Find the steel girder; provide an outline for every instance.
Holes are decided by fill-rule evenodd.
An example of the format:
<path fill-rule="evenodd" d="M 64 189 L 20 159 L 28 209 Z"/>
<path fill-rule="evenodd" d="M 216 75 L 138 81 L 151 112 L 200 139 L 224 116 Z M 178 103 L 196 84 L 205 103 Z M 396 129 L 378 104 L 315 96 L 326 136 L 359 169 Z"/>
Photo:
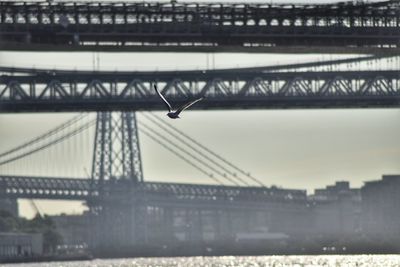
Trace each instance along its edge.
<path fill-rule="evenodd" d="M 21 76 L 11 75 L 0 76 L 0 112 L 70 111 L 151 110 L 164 110 L 164 106 L 153 89 L 153 85 L 157 84 L 167 98 L 176 105 L 183 104 L 188 99 L 203 96 L 207 98 L 192 107 L 195 109 L 252 109 L 307 108 L 344 108 L 375 107 L 399 107 L 400 93 L 400 71 L 361 71 L 339 72 L 275 72 L 271 73 L 257 72 L 237 72 L 233 70 L 229 72 L 207 71 L 201 73 L 181 72 L 165 72 L 143 73 L 139 72 L 119 74 L 115 73 L 58 74 L 54 73 Z"/>
<path fill-rule="evenodd" d="M 293 202 L 298 203 L 304 203 L 307 199 L 305 190 L 295 190 L 283 189 L 275 187 L 242 187 L 210 185 L 185 184 L 152 182 L 142 182 L 135 184 L 127 180 L 111 180 L 105 181 L 103 186 L 117 190 L 121 190 L 122 194 L 110 196 L 103 196 L 99 194 L 100 183 L 89 179 L 75 178 L 56 178 L 42 177 L 8 176 L 2 175 L 0 178 L 0 198 L 9 197 L 17 198 L 83 200 L 94 201 L 100 198 L 119 198 L 129 200 L 129 196 L 123 195 L 129 193 L 136 194 L 143 197 L 143 203 L 150 202 L 159 206 L 184 205 L 200 205 L 227 204 L 238 205 L 241 203 L 253 203 L 257 202 L 262 203 L 289 203 Z M 129 189 L 130 185 L 135 188 Z"/>
<path fill-rule="evenodd" d="M 60 178 L 32 177 L 10 176 L 4 176 L 0 176 L 0 198 L 7 198 L 52 199 L 79 200 L 85 200 L 98 195 L 96 190 L 91 191 L 91 186 L 88 179 Z"/>
<path fill-rule="evenodd" d="M 0 48 L 14 50 L 91 50 L 96 49 L 118 51 L 127 50 L 136 51 L 269 51 L 292 52 L 368 52 L 372 53 L 393 52 L 399 53 L 400 14 L 398 1 L 387 1 L 382 3 L 372 4 L 343 3 L 328 5 L 268 5 L 264 4 L 164 3 L 77 3 L 0 2 Z"/>

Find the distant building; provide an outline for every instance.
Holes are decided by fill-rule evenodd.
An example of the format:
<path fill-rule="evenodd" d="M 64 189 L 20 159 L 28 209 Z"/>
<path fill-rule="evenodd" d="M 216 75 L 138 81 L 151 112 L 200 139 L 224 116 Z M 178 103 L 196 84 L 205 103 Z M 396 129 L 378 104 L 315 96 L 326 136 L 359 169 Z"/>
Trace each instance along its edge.
<path fill-rule="evenodd" d="M 323 189 L 316 189 L 313 195 L 309 196 L 309 203 L 311 211 L 311 221 L 312 235 L 336 236 L 335 237 L 359 233 L 361 229 L 360 221 L 361 217 L 361 196 L 360 189 L 356 189 L 350 188 L 349 182 L 345 181 L 340 181 L 335 183 L 335 185 L 329 186 Z"/>
<path fill-rule="evenodd" d="M 5 259 L 15 259 L 23 257 L 30 257 L 39 256 L 43 254 L 43 239 L 42 234 L 14 233 L 0 233 L 0 260 Z"/>
<path fill-rule="evenodd" d="M 361 202 L 361 193 L 359 188 L 350 188 L 350 185 L 348 181 L 338 181 L 334 184 L 336 185 L 326 186 L 325 188 L 321 189 L 315 189 L 314 194 L 314 195 L 309 196 L 310 201 L 311 200 L 322 201 L 335 201 L 344 198 L 349 198 L 355 201 Z"/>
<path fill-rule="evenodd" d="M 372 181 L 366 182 L 361 191 L 363 201 L 362 202 L 362 225 L 364 233 L 371 237 L 382 239 L 391 239 L 393 238 L 400 239 L 400 214 L 399 210 L 400 204 L 400 175 L 383 175 L 382 180 Z"/>

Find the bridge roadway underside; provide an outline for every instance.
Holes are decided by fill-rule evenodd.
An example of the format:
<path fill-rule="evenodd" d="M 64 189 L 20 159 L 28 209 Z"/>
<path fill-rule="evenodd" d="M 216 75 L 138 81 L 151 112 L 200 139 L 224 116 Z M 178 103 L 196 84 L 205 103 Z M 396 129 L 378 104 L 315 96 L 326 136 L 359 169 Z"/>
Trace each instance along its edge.
<path fill-rule="evenodd" d="M 156 51 L 193 52 L 277 52 L 302 53 L 306 52 L 351 53 L 400 53 L 400 18 L 398 1 L 387 1 L 380 3 L 316 5 L 217 4 L 207 3 L 200 4 L 182 3 L 77 3 L 58 2 L 53 4 L 32 2 L 16 3 L 0 1 L 0 46 L 3 50 L 70 51 Z"/>
<path fill-rule="evenodd" d="M 164 110 L 165 106 L 152 88 L 155 83 L 165 96 L 176 106 L 184 104 L 187 100 L 202 96 L 207 98 L 193 106 L 194 109 L 274 109 L 297 108 L 358 108 L 399 107 L 400 95 L 400 71 L 372 71 L 282 72 L 220 71 L 147 72 L 118 73 L 108 72 L 80 72 L 60 73 L 54 72 L 23 75 L 0 75 L 0 112 L 72 111 L 106 111 L 121 110 L 125 111 L 156 110 Z"/>

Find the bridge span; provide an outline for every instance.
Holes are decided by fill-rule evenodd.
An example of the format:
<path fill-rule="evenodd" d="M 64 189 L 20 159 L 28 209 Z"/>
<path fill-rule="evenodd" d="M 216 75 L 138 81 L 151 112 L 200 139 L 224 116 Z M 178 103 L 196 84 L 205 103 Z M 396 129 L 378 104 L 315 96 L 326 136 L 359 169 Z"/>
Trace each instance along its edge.
<path fill-rule="evenodd" d="M 306 201 L 306 194 L 305 190 L 288 190 L 275 187 L 252 187 L 232 186 L 210 185 L 188 184 L 153 182 L 139 182 L 134 185 L 134 190 L 130 193 L 133 195 L 140 193 L 145 195 L 146 202 L 155 203 L 162 206 L 176 204 L 185 205 L 197 203 L 197 205 L 206 205 L 229 204 L 236 205 L 241 202 L 249 202 L 253 204 L 264 202 L 284 201 L 289 202 Z M 94 201 L 100 198 L 99 192 L 109 190 L 113 191 L 127 189 L 131 187 L 131 180 L 111 180 L 100 182 L 85 178 L 64 178 L 13 176 L 8 176 L 2 175 L 0 178 L 0 198 L 52 199 L 65 200 L 77 200 Z"/>
<path fill-rule="evenodd" d="M 55 72 L 20 75 L 4 75 L 0 77 L 0 112 L 74 111 L 99 111 L 122 110 L 128 111 L 153 110 L 164 110 L 164 106 L 153 89 L 153 85 L 157 85 L 171 102 L 177 105 L 183 104 L 189 98 L 203 96 L 207 98 L 193 107 L 195 109 L 274 109 L 301 108 L 329 108 L 398 107 L 400 99 L 400 74 L 398 70 L 370 71 L 327 71 L 289 72 L 237 71 L 233 69 L 229 71 L 177 72 L 156 72 L 108 73 L 95 72 L 75 73 L 59 73 Z"/>
<path fill-rule="evenodd" d="M 83 216 L 81 220 L 89 220 L 85 234 L 87 240 L 91 240 L 90 248 L 93 253 L 100 256 L 111 255 L 131 255 L 138 249 L 158 247 L 166 243 L 173 247 L 181 243 L 189 245 L 204 242 L 215 243 L 228 241 L 235 243 L 236 232 L 246 231 L 250 232 L 254 227 L 265 227 L 265 221 L 273 231 L 281 231 L 288 234 L 301 235 L 307 232 L 307 196 L 305 190 L 291 190 L 274 187 L 250 187 L 184 184 L 149 182 L 134 182 L 129 179 L 119 179 L 104 181 L 93 181 L 93 179 L 34 177 L 0 176 L 0 199 L 9 198 L 84 200 L 89 207 L 91 212 L 88 219 Z M 299 220 L 287 220 L 288 216 L 294 216 Z M 181 240 L 177 240 L 175 236 L 181 236 Z"/>
<path fill-rule="evenodd" d="M 71 178 L 7 174 L 8 171 L 26 169 L 33 154 L 48 153 L 50 147 L 59 146 L 65 165 L 69 162 L 65 147 L 65 143 L 75 148 L 71 154 L 76 157 L 84 149 L 67 141 L 78 135 L 84 138 L 89 128 L 94 126 L 88 114 L 81 114 L 42 135 L 0 154 L 0 199 L 39 199 L 84 201 L 89 208 L 88 213 L 79 218 L 87 220 L 84 234 L 92 252 L 98 255 L 132 255 L 132 251 L 166 244 L 173 246 L 206 242 L 216 243 L 229 241 L 235 243 L 236 233 L 250 230 L 256 227 L 265 227 L 266 220 L 273 231 L 282 231 L 286 233 L 300 234 L 307 230 L 304 224 L 300 226 L 297 221 L 285 219 L 292 213 L 300 220 L 306 221 L 307 213 L 307 198 L 305 190 L 282 189 L 274 186 L 266 187 L 257 179 L 183 133 L 179 132 L 179 142 L 165 135 L 179 130 L 164 122 L 162 128 L 164 135 L 157 142 L 165 147 L 172 146 L 169 150 L 213 180 L 218 185 L 180 184 L 176 183 L 144 182 L 143 176 L 138 136 L 139 130 L 152 139 L 157 135 L 156 126 L 162 123 L 154 114 L 148 117 L 155 122 L 149 127 L 142 123 L 137 124 L 135 113 L 124 112 L 113 115 L 109 112 L 99 112 L 95 121 L 95 132 L 92 168 L 92 175 L 86 179 L 77 177 Z M 81 168 L 80 163 L 68 167 Z M 53 160 L 56 158 L 54 150 Z"/>
<path fill-rule="evenodd" d="M 304 70 L 307 64 L 294 69 L 290 67 L 189 71 L 133 72 L 67 71 L 0 68 L 0 112 L 98 111 L 97 119 L 81 125 L 79 119 L 67 123 L 48 133 L 1 154 L 0 166 L 23 163 L 23 159 L 66 141 L 95 125 L 92 170 L 90 179 L 20 176 L 3 172 L 0 176 L 0 198 L 60 199 L 85 201 L 89 208 L 90 224 L 86 230 L 91 235 L 90 246 L 97 253 L 107 252 L 111 246 L 115 251 L 128 250 L 146 245 L 200 242 L 236 242 L 236 233 L 247 232 L 267 225 L 271 231 L 282 232 L 295 237 L 306 237 L 312 224 L 305 191 L 266 187 L 258 180 L 217 156 L 210 160 L 212 153 L 198 153 L 199 148 L 186 152 L 199 143 L 185 141 L 189 146 L 177 153 L 179 144 L 170 142 L 164 136 L 156 141 L 177 155 L 220 185 L 203 185 L 145 182 L 143 176 L 138 131 L 155 140 L 158 135 L 151 130 L 162 123 L 156 121 L 151 128 L 143 124 L 137 125 L 135 112 L 122 112 L 115 117 L 110 111 L 141 111 L 164 110 L 164 105 L 152 88 L 155 83 L 172 103 L 179 105 L 191 98 L 202 96 L 207 98 L 192 107 L 199 110 L 241 109 L 334 108 L 398 108 L 400 104 L 400 74 L 398 70 L 327 70 Z M 398 0 L 375 3 L 346 3 L 327 5 L 205 4 L 171 3 L 118 3 L 16 2 L 0 1 L 0 49 L 5 50 L 44 51 L 156 51 L 224 52 L 361 53 L 399 55 L 400 11 Z M 199 166 L 199 154 L 203 163 L 207 160 L 211 162 Z M 172 133 L 177 129 L 167 128 Z"/>
<path fill-rule="evenodd" d="M 399 2 L 394 0 L 375 3 L 357 2 L 353 1 L 322 5 L 315 4 L 295 5 L 231 3 L 202 3 L 130 2 L 122 3 L 100 2 L 20 2 L 0 1 L 0 48 L 4 50 L 57 51 L 162 51 L 185 52 L 268 52 L 291 53 L 399 53 L 400 19 Z"/>

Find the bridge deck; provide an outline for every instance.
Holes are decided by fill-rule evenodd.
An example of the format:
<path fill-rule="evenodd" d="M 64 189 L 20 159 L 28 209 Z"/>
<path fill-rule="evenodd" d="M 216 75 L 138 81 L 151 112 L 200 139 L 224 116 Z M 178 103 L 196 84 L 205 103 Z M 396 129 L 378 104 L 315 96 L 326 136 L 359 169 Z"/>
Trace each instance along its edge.
<path fill-rule="evenodd" d="M 318 52 L 399 53 L 400 17 L 398 0 L 372 4 L 344 3 L 328 5 L 292 5 L 197 3 L 84 3 L 80 2 L 72 3 L 63 2 L 51 3 L 24 2 L 24 3 L 0 1 L 0 48 L 12 50 L 89 50 L 128 51 L 227 51 Z"/>
<path fill-rule="evenodd" d="M 205 95 L 206 99 L 193 106 L 194 109 L 269 109 L 296 108 L 352 108 L 375 107 L 399 107 L 400 95 L 400 74 L 398 70 L 376 71 L 361 71 L 297 72 L 273 72 L 251 71 L 247 72 L 231 70 L 220 72 L 216 71 L 192 72 L 163 72 L 103 73 L 63 73 L 59 74 L 55 72 L 23 75 L 6 75 L 0 76 L 0 112 L 72 111 L 143 110 L 164 110 L 164 106 L 152 86 L 156 84 L 174 105 L 181 105 L 191 98 Z"/>
<path fill-rule="evenodd" d="M 290 190 L 273 187 L 269 188 L 257 187 L 244 187 L 186 184 L 151 182 L 143 182 L 135 184 L 129 181 L 119 180 L 111 181 L 107 181 L 103 184 L 86 179 L 78 178 L 58 178 L 40 177 L 4 176 L 0 176 L 0 198 L 54 199 L 67 200 L 83 200 L 94 201 L 99 200 L 100 193 L 111 189 L 113 198 L 124 197 L 128 195 L 135 196 L 140 196 L 150 203 L 156 203 L 159 205 L 166 205 L 179 202 L 222 203 L 253 202 L 302 202 L 306 201 L 306 194 L 305 190 Z"/>

